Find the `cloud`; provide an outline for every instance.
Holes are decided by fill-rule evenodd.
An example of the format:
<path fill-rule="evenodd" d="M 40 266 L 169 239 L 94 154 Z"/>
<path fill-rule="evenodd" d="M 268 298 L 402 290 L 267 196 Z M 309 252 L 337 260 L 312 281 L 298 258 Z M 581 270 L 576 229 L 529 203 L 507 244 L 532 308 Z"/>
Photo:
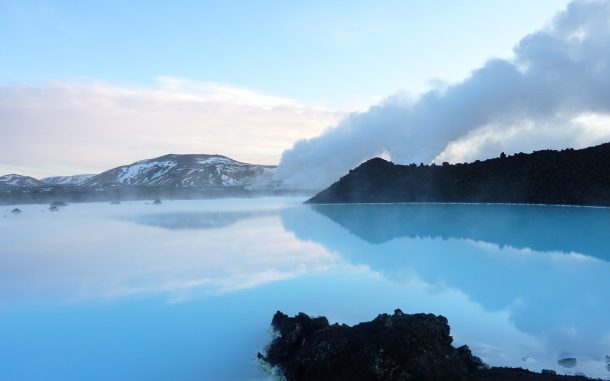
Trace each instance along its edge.
<path fill-rule="evenodd" d="M 276 164 L 283 150 L 299 139 L 314 136 L 338 121 L 341 114 L 322 106 L 264 94 L 250 90 L 216 83 L 202 83 L 161 76 L 156 87 L 123 86 L 101 82 L 74 83 L 50 82 L 37 85 L 11 84 L 0 85 L 0 135 L 5 143 L 0 153 L 0 172 L 18 172 L 38 176 L 97 172 L 145 158 L 155 157 L 168 153 L 219 153 L 243 161 L 264 164 Z"/>
<path fill-rule="evenodd" d="M 516 46 L 512 60 L 492 59 L 461 82 L 427 92 L 414 101 L 399 93 L 364 112 L 350 115 L 333 128 L 316 137 L 301 140 L 283 154 L 277 177 L 296 187 L 323 188 L 363 161 L 382 154 L 399 163 L 426 162 L 437 160 L 459 161 L 497 155 L 501 150 L 509 152 L 554 147 L 581 147 L 610 139 L 610 101 L 610 1 L 574 1 L 562 12 L 557 15 L 548 27 L 524 37 Z M 595 123 L 585 123 L 587 117 L 596 119 Z"/>
<path fill-rule="evenodd" d="M 446 161 L 451 162 L 470 162 L 477 159 L 495 157 L 501 152 L 512 154 L 518 152 L 530 152 L 535 150 L 548 148 L 559 149 L 567 147 L 581 148 L 610 141 L 610 115 L 590 113 L 580 115 L 570 120 L 559 118 L 551 118 L 545 121 L 524 121 L 516 125 L 490 125 L 477 129 L 454 141 L 450 142 L 447 146 L 433 161 L 439 163 Z"/>

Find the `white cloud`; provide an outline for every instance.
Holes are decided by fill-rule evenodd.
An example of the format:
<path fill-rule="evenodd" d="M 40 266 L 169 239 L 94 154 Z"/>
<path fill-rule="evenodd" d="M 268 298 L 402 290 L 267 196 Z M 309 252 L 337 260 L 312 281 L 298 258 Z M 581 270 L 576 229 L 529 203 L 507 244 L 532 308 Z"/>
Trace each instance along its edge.
<path fill-rule="evenodd" d="M 598 113 L 584 113 L 572 118 L 559 117 L 543 121 L 522 121 L 516 124 L 502 125 L 504 124 L 487 125 L 481 128 L 474 130 L 462 137 L 449 143 L 446 148 L 432 161 L 439 163 L 446 161 L 451 163 L 470 162 L 475 160 L 496 157 L 502 152 L 510 154 L 546 149 L 583 148 L 603 143 L 610 141 L 610 116 Z"/>
<path fill-rule="evenodd" d="M 116 166 L 169 153 L 216 153 L 226 155 L 242 161 L 265 164 L 278 163 L 282 151 L 300 139 L 317 135 L 327 127 L 337 122 L 342 114 L 320 105 L 303 103 L 296 100 L 272 96 L 247 89 L 216 83 L 202 83 L 161 76 L 156 87 L 125 86 L 100 82 L 75 83 L 50 82 L 37 85 L 21 84 L 0 84 L 0 135 L 5 143 L 0 153 L 0 173 L 17 172 L 37 176 L 98 172 Z"/>

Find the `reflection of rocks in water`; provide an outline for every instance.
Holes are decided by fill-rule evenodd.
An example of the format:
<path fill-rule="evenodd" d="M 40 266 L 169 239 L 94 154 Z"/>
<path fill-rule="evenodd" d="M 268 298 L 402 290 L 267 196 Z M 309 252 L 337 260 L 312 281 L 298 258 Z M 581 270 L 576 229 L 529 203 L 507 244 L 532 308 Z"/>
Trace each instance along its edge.
<path fill-rule="evenodd" d="M 507 245 L 518 248 L 529 248 L 540 251 L 553 251 L 576 252 L 610 260 L 610 239 L 607 233 L 607 227 L 610 223 L 610 210 L 599 208 L 558 207 L 546 206 L 437 204 L 391 204 L 387 205 L 369 204 L 357 205 L 311 205 L 312 209 L 329 218 L 357 236 L 371 243 L 378 244 L 400 237 L 416 238 L 420 237 L 469 239 L 488 242 L 503 246 Z"/>
<path fill-rule="evenodd" d="M 61 201 L 54 201 L 50 203 L 49 209 L 51 212 L 55 212 L 59 211 L 59 208 L 67 206 L 67 205 L 65 202 Z"/>
<path fill-rule="evenodd" d="M 271 211 L 255 211 L 251 212 L 204 212 L 198 213 L 192 212 L 172 213 L 168 213 L 148 215 L 143 215 L 132 218 L 130 220 L 139 224 L 159 227 L 172 230 L 189 229 L 209 229 L 226 227 L 245 219 L 259 217 L 276 213 Z"/>
<path fill-rule="evenodd" d="M 303 313 L 291 318 L 279 311 L 273 316 L 272 325 L 277 334 L 268 347 L 265 355 L 259 353 L 257 357 L 265 363 L 280 370 L 288 381 L 313 380 L 362 380 L 463 381 L 470 380 L 474 381 L 557 380 L 586 380 L 579 376 L 558 376 L 553 370 L 536 373 L 521 369 L 503 368 L 489 368 L 465 346 L 453 348 L 447 318 L 430 314 L 405 314 L 397 309 L 393 315 L 381 314 L 371 321 L 351 326 L 335 324 L 331 325 L 325 317 L 312 318 Z"/>
<path fill-rule="evenodd" d="M 558 364 L 566 368 L 572 368 L 576 366 L 577 365 L 577 361 L 576 358 L 570 358 L 572 357 L 568 358 L 565 358 L 558 360 Z"/>
<path fill-rule="evenodd" d="M 600 353 L 608 353 L 608 342 L 604 338 L 610 330 L 610 324 L 607 318 L 610 262 L 575 254 L 549 253 L 498 247 L 481 242 L 461 239 L 426 239 L 416 234 L 420 227 L 412 221 L 426 222 L 424 209 L 428 207 L 444 209 L 430 214 L 446 215 L 449 226 L 439 217 L 429 217 L 438 227 L 429 224 L 430 229 L 451 233 L 444 237 L 477 237 L 476 228 L 492 222 L 486 219 L 476 220 L 477 212 L 465 213 L 474 219 L 469 222 L 464 220 L 464 226 L 451 222 L 451 211 L 457 212 L 463 208 L 487 207 L 482 205 L 331 205 L 322 213 L 318 213 L 324 206 L 316 204 L 315 208 L 289 208 L 281 212 L 283 225 L 300 239 L 322 244 L 327 250 L 338 253 L 351 264 L 363 265 L 387 279 L 401 284 L 406 280 L 415 279 L 443 290 L 459 290 L 488 311 L 510 311 L 510 320 L 519 331 L 533 337 L 540 337 L 549 351 L 545 361 L 557 367 L 555 354 L 557 350 L 570 349 L 563 357 L 576 356 L 580 359 L 600 359 Z M 563 208 L 571 212 L 566 215 L 557 214 L 555 222 L 544 216 L 551 226 L 529 225 L 538 230 L 559 231 L 551 225 L 566 225 L 597 218 L 577 216 L 591 213 L 597 215 L 610 213 L 609 209 L 575 208 Z M 545 207 L 510 206 L 494 205 L 500 210 L 498 224 L 511 219 L 509 226 L 527 225 L 526 221 L 518 215 L 521 210 L 528 218 L 536 218 L 527 209 L 538 210 L 544 215 Z M 360 236 L 370 237 L 385 229 L 399 233 L 403 229 L 412 229 L 415 233 L 376 243 L 364 240 Z M 596 229 L 591 248 L 597 244 L 598 253 L 604 248 L 610 254 L 609 238 L 601 238 Z M 566 337 L 565 326 L 574 327 L 578 335 Z M 496 237 L 496 242 L 512 239 L 510 231 L 506 231 L 506 237 Z M 410 219 L 408 210 L 421 214 L 421 218 Z M 605 363 L 600 363 L 596 371 L 605 371 Z M 516 214 L 510 219 L 501 216 L 506 213 Z M 524 362 L 522 366 L 535 367 L 539 365 Z M 515 301 L 519 301 L 519 308 L 514 308 Z"/>
<path fill-rule="evenodd" d="M 109 203 L 112 205 L 117 205 L 121 204 L 120 201 L 113 201 Z"/>

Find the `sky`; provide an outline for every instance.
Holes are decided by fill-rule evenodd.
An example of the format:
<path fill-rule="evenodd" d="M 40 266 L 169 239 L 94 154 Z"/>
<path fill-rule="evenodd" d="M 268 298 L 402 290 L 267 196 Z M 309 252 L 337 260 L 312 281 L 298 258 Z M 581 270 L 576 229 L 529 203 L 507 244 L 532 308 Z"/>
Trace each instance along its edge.
<path fill-rule="evenodd" d="M 302 139 L 311 139 L 334 127 L 353 112 L 362 112 L 397 92 L 412 100 L 428 91 L 464 80 L 491 58 L 511 59 L 515 45 L 525 36 L 549 25 L 554 16 L 566 8 L 568 0 L 426 1 L 316 1 L 300 2 L 260 1 L 101 1 L 26 1 L 0 0 L 0 138 L 4 143 L 0 155 L 0 173 L 18 173 L 37 177 L 99 172 L 123 164 L 168 153 L 220 153 L 248 163 L 279 164 L 283 152 Z"/>

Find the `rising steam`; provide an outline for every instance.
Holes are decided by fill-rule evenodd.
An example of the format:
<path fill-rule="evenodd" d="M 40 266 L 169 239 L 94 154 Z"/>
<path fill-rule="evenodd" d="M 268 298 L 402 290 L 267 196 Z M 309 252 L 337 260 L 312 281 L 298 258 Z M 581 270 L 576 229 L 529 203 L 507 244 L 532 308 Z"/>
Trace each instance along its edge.
<path fill-rule="evenodd" d="M 363 161 L 375 156 L 384 155 L 399 163 L 422 162 L 428 163 L 434 160 L 458 161 L 484 156 L 491 147 L 509 152 L 551 146 L 586 145 L 610 138 L 610 121 L 603 116 L 610 114 L 610 1 L 573 1 L 564 11 L 557 15 L 549 27 L 526 36 L 515 46 L 513 60 L 494 59 L 475 71 L 466 79 L 445 89 L 428 91 L 414 102 L 407 101 L 403 96 L 395 95 L 365 112 L 352 114 L 335 127 L 315 138 L 299 141 L 290 149 L 284 152 L 276 176 L 286 184 L 301 188 L 318 189 L 325 187 Z M 588 118 L 597 120 L 597 124 L 582 125 Z M 606 121 L 599 127 L 599 120 Z"/>

